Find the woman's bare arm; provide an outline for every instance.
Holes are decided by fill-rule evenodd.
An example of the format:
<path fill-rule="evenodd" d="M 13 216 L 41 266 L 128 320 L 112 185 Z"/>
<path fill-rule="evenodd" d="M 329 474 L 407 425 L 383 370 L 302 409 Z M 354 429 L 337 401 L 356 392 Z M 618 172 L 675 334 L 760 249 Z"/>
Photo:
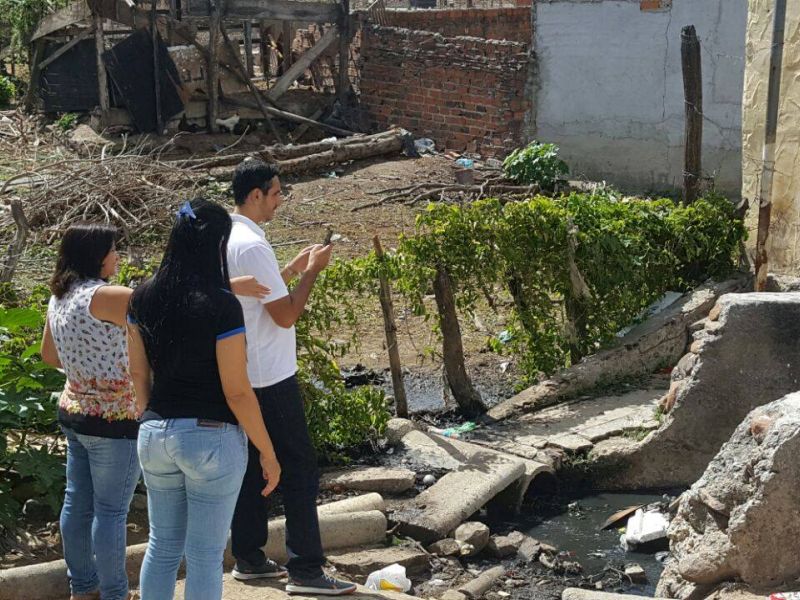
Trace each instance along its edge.
<path fill-rule="evenodd" d="M 137 326 L 129 323 L 127 326 L 128 338 L 129 371 L 133 382 L 136 398 L 136 404 L 137 414 L 143 413 L 149 403 L 149 399 L 151 388 L 151 368 L 147 357 L 142 338 Z"/>
<path fill-rule="evenodd" d="M 271 440 L 265 426 L 261 411 L 247 375 L 245 335 L 241 333 L 217 341 L 216 346 L 217 361 L 224 394 L 228 405 L 247 435 L 250 441 L 260 451 L 263 476 L 267 483 L 261 494 L 265 496 L 272 492 L 278 484 L 281 470 L 274 452 Z"/>
<path fill-rule="evenodd" d="M 56 368 L 61 368 L 62 366 L 50 329 L 48 316 L 46 316 L 40 352 L 42 360 L 47 364 Z"/>

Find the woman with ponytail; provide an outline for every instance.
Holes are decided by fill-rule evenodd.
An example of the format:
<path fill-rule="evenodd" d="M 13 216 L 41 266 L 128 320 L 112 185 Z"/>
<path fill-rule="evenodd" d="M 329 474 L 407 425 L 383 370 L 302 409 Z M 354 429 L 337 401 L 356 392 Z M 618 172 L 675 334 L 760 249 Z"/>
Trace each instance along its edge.
<path fill-rule="evenodd" d="M 265 497 L 278 485 L 281 471 L 247 375 L 244 323 L 241 305 L 230 290 L 226 253 L 232 223 L 222 206 L 198 198 L 181 206 L 158 272 L 134 291 L 128 316 L 130 371 L 142 415 L 137 447 L 148 491 L 150 538 L 140 577 L 142 600 L 172 600 L 180 558 L 186 557 L 186 598 L 193 600 L 219 600 L 222 595 L 222 562 L 231 520 L 247 462 L 247 437 L 260 453 Z"/>

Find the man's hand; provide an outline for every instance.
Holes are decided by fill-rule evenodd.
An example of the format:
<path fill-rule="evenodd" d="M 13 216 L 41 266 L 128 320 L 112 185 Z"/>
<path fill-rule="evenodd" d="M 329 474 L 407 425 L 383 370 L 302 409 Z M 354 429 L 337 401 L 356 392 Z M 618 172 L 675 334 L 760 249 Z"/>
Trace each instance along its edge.
<path fill-rule="evenodd" d="M 270 455 L 266 455 L 262 453 L 260 456 L 260 462 L 262 469 L 262 475 L 266 483 L 264 488 L 261 493 L 262 496 L 269 496 L 277 486 L 280 480 L 281 472 L 281 468 L 274 454 Z"/>
<path fill-rule="evenodd" d="M 307 268 L 311 251 L 318 245 L 313 245 L 305 248 L 293 259 L 286 265 L 289 270 L 299 275 L 303 273 Z"/>
<path fill-rule="evenodd" d="M 329 244 L 325 246 L 316 245 L 311 249 L 308 260 L 307 270 L 313 273 L 318 274 L 328 266 L 331 258 L 333 246 Z"/>

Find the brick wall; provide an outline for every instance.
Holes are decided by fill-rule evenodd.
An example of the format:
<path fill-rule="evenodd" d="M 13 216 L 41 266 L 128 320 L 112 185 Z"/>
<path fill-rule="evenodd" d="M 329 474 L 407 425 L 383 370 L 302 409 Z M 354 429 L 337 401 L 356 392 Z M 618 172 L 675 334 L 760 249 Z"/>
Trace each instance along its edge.
<path fill-rule="evenodd" d="M 396 125 L 409 129 L 416 137 L 429 137 L 435 141 L 438 148 L 481 153 L 485 156 L 501 157 L 520 143 L 523 120 L 529 107 L 525 92 L 528 69 L 528 44 L 471 37 L 445 37 L 437 33 L 389 27 L 364 26 L 363 36 L 360 102 L 365 115 L 375 129 Z"/>
<path fill-rule="evenodd" d="M 387 11 L 388 26 L 428 31 L 441 34 L 446 37 L 469 36 L 491 39 L 515 41 L 530 45 L 532 39 L 531 18 L 531 10 L 529 5 L 521 8 L 453 9 Z"/>

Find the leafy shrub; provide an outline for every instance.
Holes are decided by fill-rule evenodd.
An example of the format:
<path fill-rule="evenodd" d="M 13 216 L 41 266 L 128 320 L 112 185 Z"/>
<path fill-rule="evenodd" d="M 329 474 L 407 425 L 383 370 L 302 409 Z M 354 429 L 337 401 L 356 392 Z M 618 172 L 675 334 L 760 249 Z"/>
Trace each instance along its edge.
<path fill-rule="evenodd" d="M 558 149 L 554 144 L 533 142 L 526 147 L 514 150 L 503 162 L 503 167 L 506 177 L 521 185 L 538 184 L 542 190 L 552 190 L 558 178 L 569 172 L 568 165 L 558 157 Z"/>
<path fill-rule="evenodd" d="M 65 133 L 69 131 L 76 125 L 78 117 L 77 113 L 63 113 L 56 122 L 56 125 L 60 131 Z"/>
<path fill-rule="evenodd" d="M 0 75 L 0 107 L 7 107 L 16 96 L 16 87 L 9 77 Z"/>
<path fill-rule="evenodd" d="M 22 51 L 28 43 L 33 32 L 41 19 L 46 15 L 69 4 L 69 0 L 0 0 L 0 15 L 2 15 L 2 27 L 0 27 L 0 46 L 10 45 L 13 51 Z"/>
<path fill-rule="evenodd" d="M 64 380 L 62 375 L 42 362 L 38 354 L 40 337 L 44 319 L 44 305 L 30 307 L 0 308 L 0 526 L 7 526 L 18 519 L 20 508 L 27 499 L 34 498 L 45 501 L 55 513 L 62 502 L 64 486 L 64 456 L 53 434 L 57 433 L 56 416 L 56 402 L 52 394 L 63 388 Z"/>
<path fill-rule="evenodd" d="M 734 268 L 734 258 L 745 235 L 743 224 L 735 218 L 733 205 L 722 197 L 708 196 L 685 208 L 669 200 L 620 199 L 611 194 L 573 194 L 560 198 L 538 197 L 522 202 L 481 201 L 462 206 L 436 204 L 417 218 L 417 235 L 403 239 L 393 266 L 397 289 L 408 296 L 418 315 L 425 313 L 424 301 L 437 264 L 447 269 L 455 285 L 458 309 L 468 313 L 475 310 L 478 300 L 506 295 L 514 302 L 511 319 L 502 341 L 495 337 L 489 344 L 494 349 L 516 352 L 529 382 L 581 358 L 606 343 L 667 290 L 686 290 L 710 277 L 723 276 Z"/>

